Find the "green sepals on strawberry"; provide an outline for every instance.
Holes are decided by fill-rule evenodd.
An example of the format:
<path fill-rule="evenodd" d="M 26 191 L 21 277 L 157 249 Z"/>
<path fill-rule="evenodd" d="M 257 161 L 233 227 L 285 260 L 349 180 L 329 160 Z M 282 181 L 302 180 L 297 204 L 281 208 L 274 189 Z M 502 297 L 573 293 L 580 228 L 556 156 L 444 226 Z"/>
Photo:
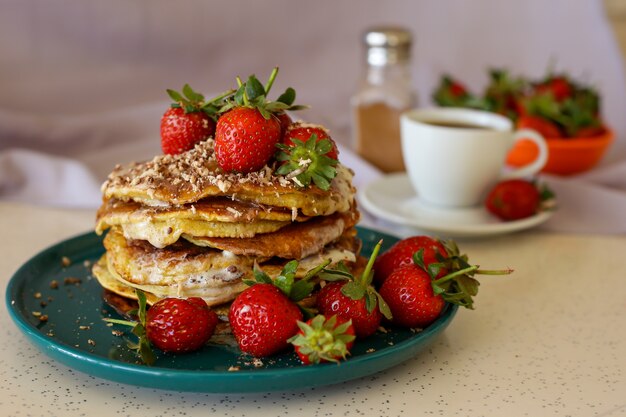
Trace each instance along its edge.
<path fill-rule="evenodd" d="M 135 342 L 128 340 L 127 344 L 129 348 L 136 351 L 143 363 L 150 366 L 154 364 L 156 360 L 156 357 L 153 351 L 149 340 L 146 333 L 146 315 L 147 303 L 145 294 L 140 290 L 136 290 L 136 294 L 138 302 L 138 309 L 127 313 L 132 316 L 136 315 L 138 319 L 136 322 L 132 321 L 107 318 L 103 319 L 110 323 L 132 327 L 132 332 L 139 340 Z"/>
<path fill-rule="evenodd" d="M 461 254 L 455 241 L 448 240 L 443 242 L 449 256 L 445 257 L 438 254 L 436 255 L 439 260 L 439 262 L 426 265 L 424 261 L 423 250 L 418 251 L 413 258 L 415 264 L 426 271 L 432 279 L 432 284 L 433 290 L 436 295 L 441 295 L 445 301 L 465 307 L 469 309 L 473 309 L 474 302 L 473 297 L 477 295 L 478 291 L 479 283 L 473 276 L 477 274 L 486 275 L 506 275 L 512 273 L 513 269 L 497 270 L 481 270 L 478 265 L 471 265 L 468 261 L 467 255 Z M 438 278 L 439 272 L 443 267 L 449 272 L 442 277 Z"/>
<path fill-rule="evenodd" d="M 434 102 L 441 106 L 464 107 L 470 95 L 464 85 L 459 82 L 448 75 L 442 75 L 439 85 L 435 90 L 432 97 Z"/>
<path fill-rule="evenodd" d="M 218 111 L 221 114 L 225 113 L 234 108 L 239 107 L 249 107 L 257 109 L 265 119 L 269 119 L 271 115 L 275 115 L 281 112 L 301 110 L 307 108 L 307 106 L 294 104 L 296 97 L 296 92 L 293 88 L 289 87 L 274 101 L 267 100 L 268 95 L 275 81 L 278 71 L 278 67 L 275 67 L 272 71 L 268 80 L 264 86 L 255 75 L 250 75 L 245 83 L 237 76 L 238 88 L 235 93 Z"/>
<path fill-rule="evenodd" d="M 298 187 L 307 187 L 312 183 L 323 190 L 328 190 L 333 179 L 337 174 L 336 168 L 338 160 L 327 155 L 332 152 L 335 146 L 331 139 L 319 139 L 318 135 L 314 133 L 304 142 L 298 139 L 292 139 L 293 145 L 277 144 L 279 151 L 276 156 L 277 160 L 282 163 L 275 173 L 285 176 L 295 182 Z"/>
<path fill-rule="evenodd" d="M 320 278 L 329 282 L 318 292 L 316 304 L 321 314 L 328 316 L 337 315 L 340 319 L 352 321 L 357 337 L 363 338 L 371 335 L 377 330 L 383 317 L 391 320 L 391 312 L 386 302 L 375 289 L 372 284 L 374 274 L 373 265 L 382 243 L 380 240 L 375 247 L 362 274 L 357 277 L 352 276 L 346 268 L 341 265 L 334 270 L 326 269 L 320 274 Z"/>
<path fill-rule="evenodd" d="M 485 110 L 495 112 L 506 116 L 514 120 L 519 116 L 521 108 L 520 101 L 524 95 L 528 87 L 527 81 L 521 78 L 512 77 L 507 71 L 500 69 L 493 69 L 489 71 L 490 81 L 484 92 Z"/>
<path fill-rule="evenodd" d="M 250 286 L 261 283 L 266 284 L 271 284 L 277 287 L 292 301 L 296 303 L 303 300 L 311 294 L 317 284 L 313 279 L 322 273 L 330 263 L 330 260 L 324 261 L 317 266 L 311 269 L 300 279 L 296 279 L 296 273 L 300 264 L 297 260 L 293 260 L 285 264 L 278 276 L 273 279 L 263 271 L 257 268 L 253 269 L 254 280 L 244 280 L 243 282 Z M 305 317 L 313 316 L 311 311 L 299 305 Z"/>
<path fill-rule="evenodd" d="M 297 334 L 288 340 L 295 348 L 296 353 L 304 365 L 328 362 L 339 363 L 340 360 L 345 360 L 351 349 L 354 343 L 355 337 L 355 332 L 351 321 L 344 321 L 339 319 L 334 315 L 328 319 L 322 315 L 318 315 L 305 322 L 299 321 L 298 326 L 300 330 Z"/>
<path fill-rule="evenodd" d="M 214 120 L 217 120 L 217 113 L 226 103 L 229 97 L 231 97 L 235 92 L 235 90 L 229 90 L 209 100 L 205 99 L 204 95 L 192 89 L 189 84 L 185 84 L 180 92 L 170 89 L 165 90 L 173 101 L 171 105 L 172 108 L 182 108 L 185 113 L 201 112 L 206 114 Z"/>

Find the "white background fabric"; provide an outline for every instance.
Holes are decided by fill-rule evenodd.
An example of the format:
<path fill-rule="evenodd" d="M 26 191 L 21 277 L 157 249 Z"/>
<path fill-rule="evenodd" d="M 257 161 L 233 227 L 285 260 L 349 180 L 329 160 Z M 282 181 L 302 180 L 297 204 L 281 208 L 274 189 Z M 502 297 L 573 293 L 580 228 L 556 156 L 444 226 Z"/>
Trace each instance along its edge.
<path fill-rule="evenodd" d="M 364 55 L 360 37 L 365 28 L 379 24 L 399 24 L 411 29 L 415 37 L 412 73 L 422 106 L 429 104 L 431 92 L 444 72 L 464 80 L 473 91 L 480 91 L 487 81 L 487 68 L 503 67 L 518 75 L 541 77 L 551 66 L 595 85 L 603 96 L 606 122 L 617 131 L 618 139 L 597 171 L 575 178 L 550 180 L 559 195 L 561 210 L 546 227 L 554 230 L 626 233 L 623 213 L 626 209 L 626 88 L 622 59 L 600 2 L 584 0 L 452 0 L 342 1 L 292 2 L 285 0 L 209 2 L 197 0 L 170 1 L 154 0 L 87 2 L 80 0 L 6 0 L 0 3 L 0 200 L 73 207 L 98 207 L 100 182 L 117 162 L 147 159 L 160 152 L 158 122 L 169 101 L 164 89 L 181 87 L 186 82 L 209 95 L 233 86 L 236 74 L 245 77 L 253 72 L 263 80 L 277 64 L 281 69 L 274 93 L 292 85 L 298 90 L 298 101 L 313 106 L 299 117 L 328 126 L 336 140 L 345 145 L 343 154 L 357 171 L 357 186 L 380 174 L 349 154 L 350 130 L 349 99 L 362 72 Z"/>

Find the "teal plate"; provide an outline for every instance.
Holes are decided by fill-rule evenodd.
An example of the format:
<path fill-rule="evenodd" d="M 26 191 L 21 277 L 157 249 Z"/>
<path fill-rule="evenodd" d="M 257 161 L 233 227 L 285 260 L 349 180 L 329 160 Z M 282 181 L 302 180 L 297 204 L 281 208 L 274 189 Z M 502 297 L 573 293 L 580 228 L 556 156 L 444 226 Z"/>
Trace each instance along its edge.
<path fill-rule="evenodd" d="M 87 233 L 59 243 L 41 252 L 24 264 L 10 280 L 6 294 L 8 311 L 20 330 L 47 355 L 68 366 L 88 374 L 122 383 L 168 390 L 225 393 L 284 391 L 338 383 L 372 374 L 396 365 L 416 355 L 447 327 L 457 311 L 456 306 L 447 305 L 439 318 L 424 330 L 417 332 L 409 330 L 392 328 L 355 343 L 350 358 L 338 364 L 301 365 L 293 351 L 260 360 L 243 354 L 234 346 L 222 343 L 210 343 L 201 350 L 186 355 L 171 355 L 158 352 L 157 362 L 151 367 L 138 363 L 135 355 L 126 345 L 127 334 L 119 336 L 112 331 L 123 326 L 109 327 L 103 318 L 108 317 L 120 318 L 115 311 L 102 301 L 102 289 L 90 272 L 90 265 L 103 254 L 102 238 L 92 233 Z M 369 256 L 375 244 L 383 238 L 383 251 L 397 241 L 396 237 L 360 227 L 358 233 L 363 242 L 363 254 Z M 70 260 L 69 266 L 62 261 L 64 257 Z M 41 320 L 42 315 L 47 316 L 47 320 Z"/>

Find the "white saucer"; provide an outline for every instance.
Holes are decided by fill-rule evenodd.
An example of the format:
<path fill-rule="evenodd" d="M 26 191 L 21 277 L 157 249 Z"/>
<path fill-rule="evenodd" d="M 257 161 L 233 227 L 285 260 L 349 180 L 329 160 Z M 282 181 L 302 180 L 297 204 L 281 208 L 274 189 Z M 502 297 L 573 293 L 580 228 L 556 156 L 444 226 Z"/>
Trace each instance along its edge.
<path fill-rule="evenodd" d="M 503 234 L 531 228 L 544 222 L 552 216 L 553 211 L 543 211 L 531 217 L 513 221 L 503 221 L 492 215 L 482 206 L 457 209 L 448 209 L 429 205 L 419 200 L 406 173 L 387 175 L 366 185 L 359 190 L 358 197 L 363 208 L 375 216 L 388 221 L 405 226 L 410 226 L 443 237 L 476 237 Z"/>

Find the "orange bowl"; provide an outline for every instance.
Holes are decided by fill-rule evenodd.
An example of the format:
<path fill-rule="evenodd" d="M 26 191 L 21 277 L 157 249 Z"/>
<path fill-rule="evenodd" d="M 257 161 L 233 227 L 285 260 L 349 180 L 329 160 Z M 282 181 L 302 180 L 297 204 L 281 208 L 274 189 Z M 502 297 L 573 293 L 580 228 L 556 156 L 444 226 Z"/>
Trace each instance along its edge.
<path fill-rule="evenodd" d="M 570 138 L 565 139 L 561 138 L 546 138 L 549 153 L 547 163 L 541 172 L 565 176 L 572 175 L 590 170 L 597 165 L 612 142 L 614 138 L 614 132 L 607 128 L 604 133 L 600 135 L 592 137 Z M 529 140 L 522 139 L 516 143 L 507 156 L 507 164 L 516 167 L 525 165 L 533 161 L 538 156 L 538 150 L 535 144 Z"/>

